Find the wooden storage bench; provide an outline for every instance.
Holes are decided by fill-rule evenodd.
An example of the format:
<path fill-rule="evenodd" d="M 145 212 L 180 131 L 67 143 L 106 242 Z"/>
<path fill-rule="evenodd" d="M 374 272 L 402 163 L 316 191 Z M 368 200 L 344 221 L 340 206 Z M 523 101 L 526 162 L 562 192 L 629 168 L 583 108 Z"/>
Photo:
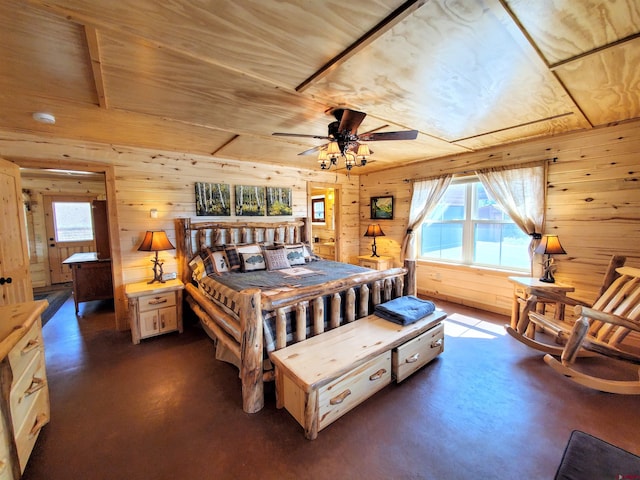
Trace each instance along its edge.
<path fill-rule="evenodd" d="M 277 404 L 278 408 L 284 407 L 304 427 L 306 439 L 315 439 L 318 432 L 387 385 L 395 378 L 399 382 L 433 359 L 444 350 L 444 327 L 442 322 L 447 313 L 437 311 L 423 319 L 405 327 L 398 325 L 374 315 L 370 315 L 272 353 L 270 357 L 275 366 Z"/>

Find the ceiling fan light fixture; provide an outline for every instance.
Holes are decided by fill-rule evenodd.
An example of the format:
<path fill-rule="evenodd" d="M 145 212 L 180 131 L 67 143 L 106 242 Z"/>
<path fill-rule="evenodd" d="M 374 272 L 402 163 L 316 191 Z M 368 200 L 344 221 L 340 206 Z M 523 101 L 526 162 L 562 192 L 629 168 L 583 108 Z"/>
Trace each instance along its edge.
<path fill-rule="evenodd" d="M 327 156 L 334 157 L 338 157 L 341 153 L 340 148 L 337 141 L 332 141 L 328 144 L 327 151 Z"/>
<path fill-rule="evenodd" d="M 368 145 L 364 144 L 359 144 L 357 152 L 357 156 L 360 160 L 360 164 L 361 166 L 365 166 L 367 162 L 367 158 L 371 153 L 368 147 Z"/>

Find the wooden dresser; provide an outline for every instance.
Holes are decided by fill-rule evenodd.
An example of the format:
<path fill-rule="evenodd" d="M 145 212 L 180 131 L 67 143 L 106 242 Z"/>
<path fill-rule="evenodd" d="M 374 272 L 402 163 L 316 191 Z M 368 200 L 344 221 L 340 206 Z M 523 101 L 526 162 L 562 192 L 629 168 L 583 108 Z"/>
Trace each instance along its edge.
<path fill-rule="evenodd" d="M 49 303 L 43 300 L 0 306 L 0 406 L 1 412 L 0 431 L 0 480 L 19 479 L 23 473 L 40 431 L 49 422 L 50 416 L 49 392 L 46 375 L 44 349 L 40 316 Z"/>
<path fill-rule="evenodd" d="M 113 289 L 112 278 L 111 259 L 107 258 L 106 259 L 100 258 L 96 252 L 84 252 L 80 253 L 75 253 L 63 261 L 63 264 L 69 265 L 72 270 L 73 276 L 73 292 L 76 315 L 79 311 L 78 305 L 82 302 L 98 300 L 105 300 L 113 298 Z"/>

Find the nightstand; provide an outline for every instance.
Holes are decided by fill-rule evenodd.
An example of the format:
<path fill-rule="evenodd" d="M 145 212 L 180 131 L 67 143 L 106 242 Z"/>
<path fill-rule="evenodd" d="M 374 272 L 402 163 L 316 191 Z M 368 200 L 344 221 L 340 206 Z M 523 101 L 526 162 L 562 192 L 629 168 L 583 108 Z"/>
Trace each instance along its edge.
<path fill-rule="evenodd" d="M 508 279 L 514 286 L 514 291 L 511 321 L 511 327 L 523 333 L 529 325 L 528 316 L 528 312 L 524 307 L 521 312 L 521 304 L 525 305 L 531 294 L 531 289 L 533 288 L 557 294 L 561 298 L 569 292 L 576 290 L 571 286 L 558 283 L 549 283 L 543 282 L 536 278 L 528 277 L 508 277 Z M 534 307 L 544 313 L 544 303 L 555 303 L 555 311 L 554 315 L 556 320 L 564 320 L 564 305 L 561 301 L 553 302 L 545 302 L 539 301 Z"/>
<path fill-rule="evenodd" d="M 369 255 L 365 255 L 361 256 L 358 256 L 358 263 L 360 266 L 377 270 L 386 270 L 393 267 L 393 257 L 389 256 L 383 256 L 373 257 Z"/>
<path fill-rule="evenodd" d="M 178 278 L 161 283 L 151 283 L 143 282 L 125 285 L 125 293 L 128 299 L 129 311 L 129 318 L 133 344 L 139 344 L 141 339 L 176 331 L 182 333 L 183 329 L 182 312 L 182 292 L 184 285 Z"/>

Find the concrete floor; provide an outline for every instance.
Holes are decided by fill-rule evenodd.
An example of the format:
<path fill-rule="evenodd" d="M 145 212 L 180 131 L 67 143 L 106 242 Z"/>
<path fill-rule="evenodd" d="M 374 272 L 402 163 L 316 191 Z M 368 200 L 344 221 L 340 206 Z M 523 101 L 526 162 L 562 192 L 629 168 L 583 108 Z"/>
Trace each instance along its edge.
<path fill-rule="evenodd" d="M 115 332 L 113 311 L 101 301 L 80 304 L 81 317 L 75 317 L 71 298 L 44 328 L 47 367 L 51 396 L 51 423 L 43 429 L 24 474 L 24 480 L 79 479 L 435 479 L 553 479 L 572 429 L 582 430 L 640 455 L 640 397 L 610 395 L 584 389 L 555 374 L 542 360 L 542 356 L 503 334 L 507 318 L 441 302 L 437 304 L 448 312 L 444 354 L 401 384 L 392 384 L 324 430 L 315 441 L 305 440 L 302 429 L 286 411 L 276 409 L 272 385 L 267 386 L 266 408 L 254 415 L 244 414 L 241 408 L 240 385 L 236 368 L 215 360 L 212 342 L 193 321 L 186 321 L 184 334 L 174 333 L 132 344 L 128 332 Z M 613 479 L 626 472 L 612 472 Z"/>

